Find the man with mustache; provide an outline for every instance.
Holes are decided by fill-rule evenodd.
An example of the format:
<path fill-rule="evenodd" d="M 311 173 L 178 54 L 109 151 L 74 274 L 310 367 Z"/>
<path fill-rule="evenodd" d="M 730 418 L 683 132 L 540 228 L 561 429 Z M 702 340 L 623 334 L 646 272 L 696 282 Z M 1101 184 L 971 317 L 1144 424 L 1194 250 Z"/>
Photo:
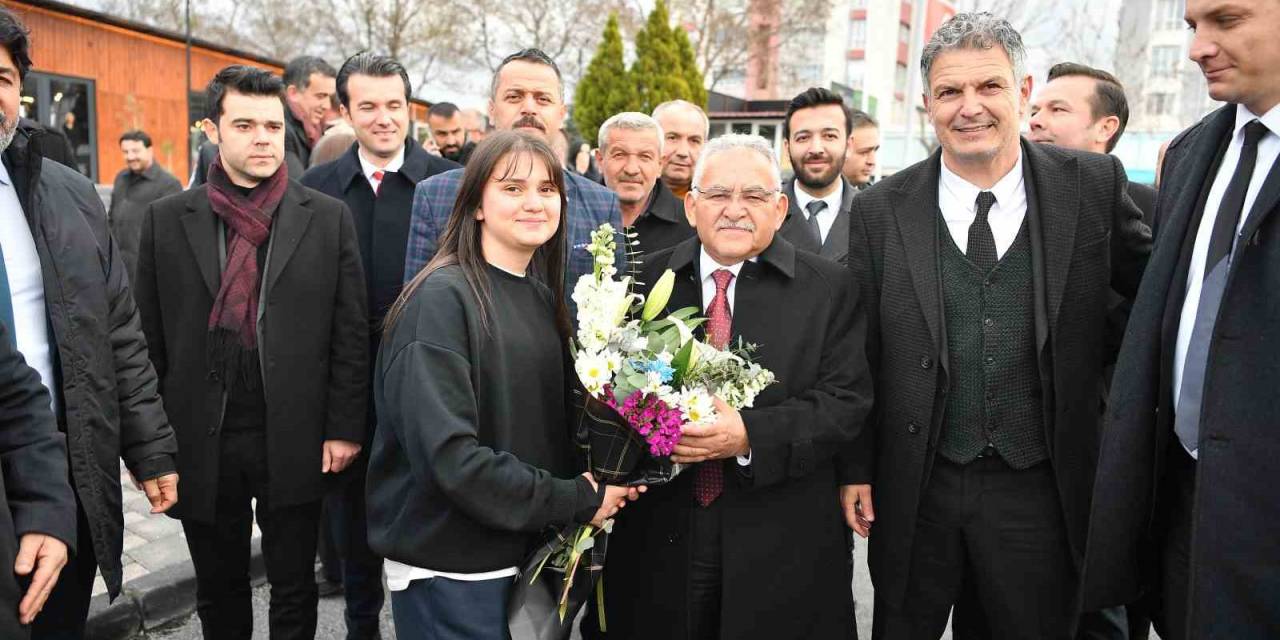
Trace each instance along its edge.
<path fill-rule="evenodd" d="M 636 233 L 637 249 L 641 260 L 646 256 L 676 244 L 695 233 L 686 219 L 683 205 L 659 179 L 660 158 L 663 151 L 663 130 L 654 118 L 639 112 L 623 112 L 607 119 L 599 128 L 597 158 L 607 187 L 617 194 L 621 205 L 622 220 L 627 229 Z"/>
<path fill-rule="evenodd" d="M 851 113 L 840 97 L 828 89 L 814 87 L 792 98 L 783 122 L 784 146 L 795 172 L 795 178 L 785 187 L 790 206 L 780 233 L 799 248 L 844 264 L 847 257 L 849 240 L 849 209 L 857 190 L 842 175 L 849 143 Z"/>
<path fill-rule="evenodd" d="M 542 50 L 532 48 L 519 51 L 506 57 L 499 66 L 492 80 L 488 115 L 498 130 L 523 130 L 551 141 L 560 133 L 567 115 L 560 69 Z M 623 229 L 618 199 L 611 191 L 565 168 L 565 184 L 568 207 L 562 223 L 567 225 L 568 254 L 565 266 L 566 289 L 571 291 L 581 275 L 592 273 L 593 257 L 586 250 L 591 234 L 601 223 L 609 222 L 618 232 Z M 436 252 L 437 241 L 444 231 L 455 202 L 462 179 L 463 169 L 454 169 L 431 177 L 419 183 L 415 191 L 404 270 L 404 280 L 408 281 L 429 262 Z M 615 264 L 621 272 L 625 267 L 625 243 L 620 242 Z"/>
<path fill-rule="evenodd" d="M 151 137 L 142 130 L 133 130 L 121 135 L 120 144 L 127 166 L 115 177 L 108 213 L 112 231 L 120 247 L 131 281 L 136 280 L 137 248 L 143 214 L 150 203 L 165 196 L 182 191 L 181 182 L 154 161 L 154 154 Z"/>
<path fill-rule="evenodd" d="M 837 503 L 835 452 L 857 436 L 871 407 L 871 384 L 864 351 L 866 319 L 856 286 L 843 266 L 796 248 L 777 232 L 788 210 L 774 150 L 763 137 L 731 134 L 710 141 L 702 152 L 684 210 L 697 235 L 646 259 L 638 280 L 652 285 L 667 268 L 677 273 L 668 310 L 696 306 L 706 317 L 705 340 L 718 348 L 744 341 L 760 345 L 754 359 L 778 377 L 748 408 L 737 411 L 717 399 L 714 424 L 686 427 L 672 459 L 692 466 L 669 484 L 653 488 L 621 513 L 609 541 L 604 592 L 605 619 L 610 640 L 684 639 L 689 640 L 800 640 L 856 637 L 848 533 L 834 508 Z M 593 637 L 598 627 L 587 621 L 583 626 L 584 637 Z"/>
<path fill-rule="evenodd" d="M 463 113 L 452 102 L 437 102 L 428 110 L 427 123 L 436 146 L 442 157 L 455 163 L 464 165 L 477 143 L 470 139 Z"/>
<path fill-rule="evenodd" d="M 849 262 L 869 309 L 868 347 L 878 400 L 872 423 L 842 465 L 845 518 L 858 535 L 870 536 L 869 563 L 875 591 L 874 638 L 935 639 L 942 635 L 954 605 L 964 597 L 975 604 L 957 609 L 953 627 L 957 638 L 1071 638 L 1076 619 L 1080 563 L 1088 522 L 1100 422 L 1098 390 L 1109 358 L 1109 292 L 1133 299 L 1151 247 L 1150 232 L 1127 193 L 1124 170 L 1116 158 L 1026 142 L 1018 132 L 1032 89 L 1021 37 L 1006 20 L 984 13 L 959 13 L 936 30 L 920 56 L 926 110 L 942 148 L 929 158 L 888 177 L 853 200 Z"/>

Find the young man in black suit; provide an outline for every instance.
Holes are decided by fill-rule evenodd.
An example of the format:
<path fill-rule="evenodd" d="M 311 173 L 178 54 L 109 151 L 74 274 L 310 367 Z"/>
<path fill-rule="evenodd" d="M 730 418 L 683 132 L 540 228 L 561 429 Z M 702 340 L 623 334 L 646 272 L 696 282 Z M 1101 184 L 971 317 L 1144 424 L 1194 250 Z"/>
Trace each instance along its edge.
<path fill-rule="evenodd" d="M 1280 637 L 1280 539 L 1274 534 L 1280 517 L 1280 434 L 1276 429 L 1280 412 L 1280 352 L 1273 339 L 1280 331 L 1280 91 L 1280 41 L 1275 36 L 1280 4 L 1270 0 L 1189 0 L 1185 20 L 1194 32 L 1189 54 L 1205 74 L 1210 98 L 1228 103 L 1175 138 L 1167 148 L 1156 206 L 1159 239 L 1128 322 L 1130 329 L 1119 357 L 1100 452 L 1085 566 L 1085 604 L 1094 607 L 1126 602 L 1145 592 L 1157 633 L 1164 639 Z"/>
<path fill-rule="evenodd" d="M 941 26 L 923 50 L 924 101 L 942 148 L 931 157 L 880 182 L 854 199 L 849 262 L 869 309 L 868 348 L 878 399 L 874 422 L 843 468 L 848 522 L 860 535 L 870 535 L 869 564 L 876 591 L 874 638 L 940 638 L 953 606 L 965 594 L 973 594 L 974 607 L 956 609 L 956 637 L 1068 638 L 1075 623 L 1079 563 L 1087 525 L 1100 418 L 1098 391 L 1106 362 L 1110 290 L 1130 299 L 1135 294 L 1150 247 L 1150 233 L 1126 192 L 1123 168 L 1114 158 L 1028 143 L 1019 137 L 1019 124 L 1032 92 L 1020 36 L 1006 21 L 986 13 L 960 13 Z"/>
<path fill-rule="evenodd" d="M 784 146 L 796 175 L 784 190 L 790 204 L 786 218 L 779 233 L 797 247 L 843 264 L 847 261 L 849 232 L 849 209 L 858 189 L 842 176 L 850 142 L 852 114 L 840 96 L 827 89 L 814 87 L 799 94 L 790 102 L 783 126 L 785 139 Z"/>
<path fill-rule="evenodd" d="M 360 452 L 365 426 L 369 359 L 365 284 L 355 228 L 346 205 L 290 180 L 284 157 L 285 121 L 281 80 L 260 69 L 236 65 L 220 71 L 210 84 L 205 132 L 220 148 L 204 186 L 153 203 L 144 219 L 135 289 L 151 356 L 179 442 L 178 466 L 184 477 L 180 514 L 197 576 L 197 610 L 207 639 L 249 638 L 252 634 L 248 561 L 254 498 L 271 589 L 270 627 L 272 638 L 313 638 L 316 626 L 317 589 L 313 569 L 326 475 L 342 471 Z"/>
<path fill-rule="evenodd" d="M 353 214 L 368 295 L 370 365 L 375 360 L 385 313 L 400 294 L 414 190 L 417 183 L 433 175 L 458 168 L 457 163 L 429 154 L 409 134 L 410 82 L 404 67 L 392 58 L 362 52 L 348 59 L 337 73 L 337 91 L 343 116 L 355 130 L 357 143 L 335 161 L 312 168 L 302 177 L 301 184 L 343 201 Z M 341 559 L 349 640 L 377 638 L 380 611 L 383 603 L 382 560 L 368 548 L 364 493 L 368 459 L 363 455 L 325 500 L 325 517 Z M 370 401 L 364 447 L 372 441 L 376 421 Z"/>

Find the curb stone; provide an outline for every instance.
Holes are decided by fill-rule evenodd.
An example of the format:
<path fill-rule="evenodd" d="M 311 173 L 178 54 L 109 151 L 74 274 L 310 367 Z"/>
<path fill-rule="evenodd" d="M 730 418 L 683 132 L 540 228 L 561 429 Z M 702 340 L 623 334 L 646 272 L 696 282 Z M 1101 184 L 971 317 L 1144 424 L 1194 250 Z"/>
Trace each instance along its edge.
<path fill-rule="evenodd" d="M 188 561 L 141 576 L 125 584 L 120 595 L 114 603 L 109 602 L 107 593 L 92 597 L 85 636 L 89 640 L 129 640 L 140 637 L 144 631 L 152 631 L 186 619 L 196 610 L 196 584 L 193 564 Z M 259 538 L 251 541 L 250 560 L 250 583 L 256 587 L 266 579 Z"/>

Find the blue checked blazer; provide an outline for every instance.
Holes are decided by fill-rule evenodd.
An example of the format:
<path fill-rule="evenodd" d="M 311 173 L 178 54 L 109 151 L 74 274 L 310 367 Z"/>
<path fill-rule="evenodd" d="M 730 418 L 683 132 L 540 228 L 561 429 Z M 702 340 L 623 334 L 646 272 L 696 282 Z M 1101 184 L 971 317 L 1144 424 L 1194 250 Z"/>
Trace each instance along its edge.
<path fill-rule="evenodd" d="M 567 224 L 567 241 L 569 253 L 566 263 L 566 300 L 572 312 L 574 305 L 568 298 L 580 275 L 592 272 L 593 264 L 592 257 L 586 250 L 592 232 L 602 223 L 609 222 L 617 231 L 622 229 L 620 206 L 616 195 L 602 186 L 570 171 L 564 171 L 568 206 L 567 216 L 562 216 L 562 223 Z M 418 183 L 414 195 L 405 264 L 404 281 L 408 281 L 429 262 L 436 252 L 438 239 L 444 231 L 462 181 L 464 169 L 456 169 L 434 175 Z M 623 243 L 619 237 L 619 248 L 614 262 L 620 273 L 625 273 L 625 254 Z"/>

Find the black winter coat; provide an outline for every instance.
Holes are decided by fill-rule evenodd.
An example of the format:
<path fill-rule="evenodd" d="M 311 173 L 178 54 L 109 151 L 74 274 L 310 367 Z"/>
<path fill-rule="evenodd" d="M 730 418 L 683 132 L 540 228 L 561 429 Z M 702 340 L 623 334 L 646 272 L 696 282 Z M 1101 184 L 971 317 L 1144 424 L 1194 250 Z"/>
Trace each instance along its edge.
<path fill-rule="evenodd" d="M 156 376 L 119 249 L 110 233 L 105 208 L 89 179 L 62 165 L 42 159 L 31 151 L 28 132 L 21 130 L 2 158 L 14 182 L 33 234 L 42 269 L 54 360 L 54 375 L 60 391 L 58 425 L 67 434 L 72 484 L 86 515 L 96 557 L 109 593 L 113 598 L 120 593 L 123 519 L 119 465 L 121 458 L 138 480 L 152 479 L 175 471 L 177 444 L 159 396 Z"/>

